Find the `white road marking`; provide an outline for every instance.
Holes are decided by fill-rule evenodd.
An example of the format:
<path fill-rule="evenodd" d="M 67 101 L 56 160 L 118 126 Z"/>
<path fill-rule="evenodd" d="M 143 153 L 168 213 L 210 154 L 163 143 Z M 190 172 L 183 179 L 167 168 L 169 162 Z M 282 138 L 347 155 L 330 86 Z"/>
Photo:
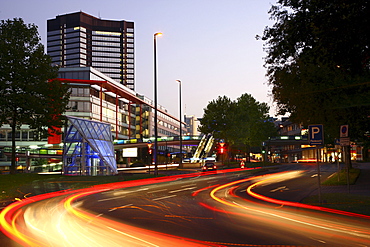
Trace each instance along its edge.
<path fill-rule="evenodd" d="M 171 196 L 166 196 L 158 198 L 151 199 L 155 201 L 169 198 L 177 196 L 175 195 L 169 195 Z"/>
<path fill-rule="evenodd" d="M 269 191 L 271 192 L 275 192 L 281 190 L 289 190 L 286 186 L 282 186 L 275 189 Z"/>
<path fill-rule="evenodd" d="M 173 193 L 182 192 L 183 191 L 196 189 L 198 187 L 187 187 L 189 188 L 185 188 L 177 190 L 169 191 L 169 193 Z"/>

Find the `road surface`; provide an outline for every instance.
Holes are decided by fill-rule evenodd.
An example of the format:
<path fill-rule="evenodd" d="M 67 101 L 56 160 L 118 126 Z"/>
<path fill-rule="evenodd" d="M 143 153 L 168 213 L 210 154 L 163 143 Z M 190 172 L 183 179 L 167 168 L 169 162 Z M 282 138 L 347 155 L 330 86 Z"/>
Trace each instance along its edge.
<path fill-rule="evenodd" d="M 296 203 L 306 192 L 317 188 L 317 172 L 313 167 L 292 165 L 269 170 L 269 174 L 254 174 L 237 169 L 227 172 L 221 171 L 174 176 L 105 185 L 73 192 L 69 191 L 45 195 L 12 205 L 2 212 L 0 216 L 1 223 L 7 234 L 26 246 L 182 246 L 347 246 L 370 246 L 370 217 L 329 210 L 318 207 L 309 207 Z M 322 179 L 334 172 L 332 169 L 322 170 Z"/>

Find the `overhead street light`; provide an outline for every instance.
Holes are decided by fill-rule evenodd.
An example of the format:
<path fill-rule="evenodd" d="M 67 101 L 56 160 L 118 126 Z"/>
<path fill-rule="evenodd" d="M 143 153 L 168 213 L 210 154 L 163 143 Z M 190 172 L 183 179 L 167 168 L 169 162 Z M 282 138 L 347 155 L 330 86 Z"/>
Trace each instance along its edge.
<path fill-rule="evenodd" d="M 180 156 L 179 167 L 182 168 L 182 162 L 183 158 L 182 151 L 182 110 L 181 93 L 181 87 L 182 85 L 181 80 L 177 80 L 177 81 L 179 84 L 179 120 L 180 134 L 179 132 L 180 138 Z"/>
<path fill-rule="evenodd" d="M 157 141 L 158 135 L 158 122 L 157 101 L 157 55 L 156 46 L 157 46 L 156 42 L 157 36 L 162 36 L 162 33 L 159 32 L 154 34 L 154 106 L 155 110 L 154 115 L 154 130 L 155 134 L 154 149 L 154 159 L 155 167 L 154 174 L 157 175 L 158 175 L 158 162 L 157 158 L 158 150 L 158 139 Z"/>

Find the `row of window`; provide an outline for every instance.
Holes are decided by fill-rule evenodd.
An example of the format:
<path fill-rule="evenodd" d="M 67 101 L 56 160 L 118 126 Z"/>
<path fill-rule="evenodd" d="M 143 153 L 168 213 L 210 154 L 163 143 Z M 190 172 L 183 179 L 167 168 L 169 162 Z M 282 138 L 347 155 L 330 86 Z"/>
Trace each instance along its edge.
<path fill-rule="evenodd" d="M 70 33 L 64 34 L 64 37 L 67 38 L 77 37 L 78 36 L 86 38 L 86 33 L 82 32 L 73 32 L 75 33 Z"/>
<path fill-rule="evenodd" d="M 100 61 L 100 59 L 104 59 L 115 58 L 121 57 L 121 55 L 121 53 L 113 52 L 100 52 L 94 51 L 93 50 L 92 55 L 96 61 Z M 75 53 L 84 53 L 86 54 L 87 52 L 85 48 L 81 48 L 77 45 L 73 47 L 70 47 L 70 49 L 66 49 L 66 54 Z M 62 55 L 61 54 L 61 46 L 56 46 L 52 47 L 48 47 L 47 52 L 49 55 L 54 56 L 50 54 Z M 134 54 L 126 54 L 126 55 L 126 57 L 130 58 L 134 58 Z M 128 59 L 128 61 L 126 62 L 133 63 L 133 59 Z M 104 58 L 98 58 L 100 57 L 106 57 Z M 123 55 L 125 55 L 125 54 L 122 54 Z"/>
<path fill-rule="evenodd" d="M 66 43 L 76 42 L 76 39 L 83 39 L 83 41 L 81 41 L 86 43 L 86 39 L 87 37 L 85 33 L 83 33 L 77 32 L 79 33 L 74 33 L 66 34 L 63 36 L 59 34 L 59 35 L 48 36 L 47 39 L 48 45 L 54 45 L 54 44 L 50 42 L 58 42 L 56 44 L 61 44 L 62 42 L 62 38 L 64 37 Z M 112 42 L 121 43 L 121 38 L 119 37 L 115 37 L 97 36 L 92 36 L 93 44 L 96 42 Z M 133 43 L 134 42 L 134 38 L 127 38 L 127 42 L 129 43 Z"/>
<path fill-rule="evenodd" d="M 119 37 L 124 36 L 122 37 L 126 36 L 128 38 L 134 38 L 134 33 L 126 33 L 126 34 L 118 32 L 101 31 L 92 31 L 92 36 L 95 37 L 93 36 L 100 37 L 98 36 L 103 37 Z"/>
<path fill-rule="evenodd" d="M 179 124 L 178 121 L 176 126 L 176 121 L 165 122 L 160 120 L 158 123 L 158 125 L 162 126 L 171 130 L 179 131 Z M 154 122 L 154 119 L 153 120 Z"/>
<path fill-rule="evenodd" d="M 56 35 L 60 34 L 58 35 L 62 34 L 62 30 L 56 30 L 52 31 L 48 31 L 47 34 L 48 38 L 50 36 Z"/>
<path fill-rule="evenodd" d="M 84 97 L 89 97 L 90 95 L 90 87 L 73 87 L 71 89 L 70 88 L 71 96 Z"/>
<path fill-rule="evenodd" d="M 76 59 L 74 58 L 86 59 L 86 55 L 85 54 L 81 54 L 77 53 L 78 54 L 72 54 L 64 56 L 65 61 L 67 59 Z"/>
<path fill-rule="evenodd" d="M 93 62 L 92 65 L 94 67 L 107 67 L 120 68 L 120 63 L 103 63 Z"/>
<path fill-rule="evenodd" d="M 61 51 L 61 49 L 62 51 L 61 46 L 57 46 L 49 47 L 48 45 L 47 49 L 47 53 L 49 53 L 55 51 Z"/>
<path fill-rule="evenodd" d="M 104 36 L 99 36 L 93 35 L 92 38 L 92 40 L 108 41 L 111 41 L 120 42 L 121 38 L 120 37 L 116 37 L 108 36 L 110 37 Z"/>
<path fill-rule="evenodd" d="M 180 123 L 176 120 L 170 117 L 169 116 L 158 111 L 157 114 L 158 114 L 158 118 L 162 118 L 163 119 L 167 122 L 174 124 L 176 126 L 180 125 L 178 124 Z M 154 117 L 154 109 L 152 109 L 153 115 Z"/>
<path fill-rule="evenodd" d="M 110 73 L 104 73 L 104 74 L 118 82 L 119 82 L 120 78 L 120 74 L 118 73 L 114 74 Z"/>
<path fill-rule="evenodd" d="M 56 51 L 52 52 L 48 52 L 48 55 L 52 57 L 61 56 L 62 54 L 62 52 L 60 51 Z"/>
<path fill-rule="evenodd" d="M 50 41 L 48 40 L 47 44 L 48 46 L 61 45 L 62 43 L 62 41 L 60 40 L 54 41 Z"/>
<path fill-rule="evenodd" d="M 93 62 L 103 62 L 112 63 L 112 65 L 110 66 L 116 67 L 120 66 L 115 64 L 117 63 L 119 64 L 122 63 L 127 62 L 127 68 L 134 68 L 133 61 L 133 59 L 127 59 L 126 61 L 119 58 L 105 57 L 101 57 L 93 56 L 92 59 Z M 86 50 L 84 49 L 73 49 L 71 50 L 66 50 L 66 54 L 63 59 L 79 58 L 87 59 Z M 48 51 L 48 55 L 52 57 L 59 57 L 56 59 L 61 59 L 62 53 L 61 51 Z M 108 66 L 104 63 L 99 63 L 101 64 L 97 66 Z M 111 55 L 111 53 L 105 53 L 103 54 L 107 54 Z M 130 55 L 134 55 L 132 54 L 127 54 Z M 126 57 L 130 57 L 132 56 L 128 56 Z M 123 66 L 125 65 L 124 63 Z"/>
<path fill-rule="evenodd" d="M 41 138 L 38 133 L 33 130 L 19 130 L 15 132 L 15 140 L 18 141 L 33 141 L 38 140 L 45 141 L 48 139 L 46 138 Z M 11 141 L 12 139 L 12 131 L 10 130 L 0 130 L 0 141 Z"/>
<path fill-rule="evenodd" d="M 75 48 L 73 49 L 69 49 L 65 51 L 66 54 L 79 53 L 87 54 L 87 53 L 86 49 L 79 48 Z"/>
<path fill-rule="evenodd" d="M 79 27 L 69 28 L 65 29 L 66 34 L 67 33 L 71 32 L 78 31 L 86 32 L 86 28 L 84 27 L 77 26 Z"/>
<path fill-rule="evenodd" d="M 78 37 L 74 38 L 65 39 L 65 42 L 66 44 L 78 42 L 82 43 L 86 43 L 86 38 Z"/>
<path fill-rule="evenodd" d="M 103 46 L 107 47 L 105 46 L 120 47 L 121 45 L 121 43 L 119 42 L 104 42 L 98 41 L 94 41 L 93 40 L 92 45 L 97 46 L 102 46 L 105 47 Z M 123 44 L 122 44 L 123 46 L 125 45 Z"/>
<path fill-rule="evenodd" d="M 170 131 L 159 128 L 158 127 L 158 132 L 160 135 L 167 136 L 172 136 L 177 135 L 177 133 L 171 132 Z M 153 128 L 153 132 L 154 134 L 154 130 Z"/>
<path fill-rule="evenodd" d="M 65 49 L 69 49 L 79 47 L 87 49 L 86 48 L 86 44 L 84 43 L 71 43 L 73 44 L 69 44 L 65 45 Z"/>
<path fill-rule="evenodd" d="M 95 68 L 98 70 L 104 73 L 106 72 L 110 73 L 108 72 L 113 73 L 118 73 L 118 74 L 120 73 L 120 69 L 110 68 Z"/>
<path fill-rule="evenodd" d="M 113 36 L 119 36 L 122 34 L 119 32 L 99 31 L 92 31 L 92 34 L 96 35 Z M 84 27 L 78 26 L 76 27 L 63 29 L 65 33 L 78 32 L 82 32 L 86 33 L 86 28 Z M 47 32 L 48 36 L 50 35 L 54 35 L 59 34 L 63 31 L 61 29 L 59 30 L 49 31 Z M 132 36 L 134 32 L 134 29 L 132 28 L 127 28 L 126 31 L 128 35 L 130 33 Z"/>
<path fill-rule="evenodd" d="M 102 51 L 117 52 L 117 53 L 121 52 L 121 49 L 120 48 L 108 47 L 103 47 L 93 46 L 92 49 L 94 51 Z"/>
<path fill-rule="evenodd" d="M 49 36 L 48 35 L 47 40 L 49 44 L 49 41 L 61 40 L 62 38 L 62 36 L 61 35 L 58 35 L 54 36 Z"/>
<path fill-rule="evenodd" d="M 71 59 L 73 60 L 68 60 L 64 61 L 65 65 L 75 65 L 77 64 L 86 65 L 86 60 L 80 59 Z"/>
<path fill-rule="evenodd" d="M 109 53 L 97 52 L 93 52 L 92 55 L 93 55 L 92 59 L 93 61 L 110 62 L 119 62 L 124 61 L 124 60 L 117 58 L 114 57 L 120 57 L 122 56 L 117 56 L 117 53 Z M 134 54 L 120 54 L 118 55 L 123 55 L 123 57 L 132 58 L 134 58 Z M 130 61 L 132 62 L 133 60 L 131 59 Z"/>
<path fill-rule="evenodd" d="M 120 36 L 123 34 L 119 32 L 100 31 L 92 31 L 93 36 L 94 35 L 109 36 Z"/>
<path fill-rule="evenodd" d="M 91 112 L 91 104 L 90 102 L 78 101 L 69 101 L 68 106 L 68 112 Z"/>
<path fill-rule="evenodd" d="M 92 54 L 93 57 L 121 57 L 121 54 L 119 53 L 113 53 L 101 52 L 93 51 Z"/>
<path fill-rule="evenodd" d="M 69 49 L 76 48 L 80 47 L 86 49 L 86 44 L 82 43 L 72 43 L 74 44 L 70 44 L 64 45 L 64 49 Z M 47 49 L 48 53 L 50 51 L 53 51 L 62 50 L 62 46 L 60 45 L 56 46 L 48 46 Z"/>
<path fill-rule="evenodd" d="M 93 58 L 92 56 L 92 61 L 95 62 L 104 62 L 119 63 L 123 60 L 119 58 L 104 57 L 100 57 L 94 56 Z"/>

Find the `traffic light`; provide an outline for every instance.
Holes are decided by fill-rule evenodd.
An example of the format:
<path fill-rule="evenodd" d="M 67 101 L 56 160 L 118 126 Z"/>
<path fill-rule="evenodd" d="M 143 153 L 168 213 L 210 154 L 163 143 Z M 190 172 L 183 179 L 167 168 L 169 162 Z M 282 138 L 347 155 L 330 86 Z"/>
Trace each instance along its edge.
<path fill-rule="evenodd" d="M 225 148 L 224 147 L 220 147 L 219 149 L 219 153 L 222 154 L 224 154 L 225 150 Z"/>
<path fill-rule="evenodd" d="M 153 154 L 153 149 L 151 148 L 148 149 L 148 154 L 151 155 Z"/>
<path fill-rule="evenodd" d="M 17 163 L 19 161 L 19 157 L 16 157 L 15 160 Z"/>

